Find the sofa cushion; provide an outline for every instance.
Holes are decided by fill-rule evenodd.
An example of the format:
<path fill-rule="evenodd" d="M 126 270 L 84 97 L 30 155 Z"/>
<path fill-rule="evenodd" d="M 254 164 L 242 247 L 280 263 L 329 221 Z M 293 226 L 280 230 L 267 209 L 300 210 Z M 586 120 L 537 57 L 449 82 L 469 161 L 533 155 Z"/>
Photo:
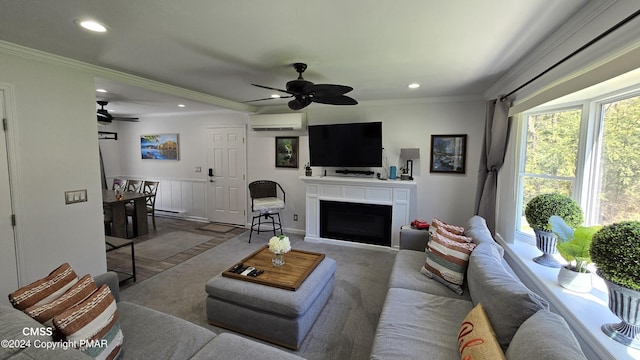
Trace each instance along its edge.
<path fill-rule="evenodd" d="M 548 309 L 548 302 L 530 290 L 516 278 L 507 271 L 502 264 L 502 258 L 497 247 L 490 244 L 480 243 L 470 256 L 467 274 L 469 291 L 474 304 L 482 304 L 494 329 L 502 349 L 506 350 L 513 336 L 523 322 L 538 311 L 542 309 Z"/>
<path fill-rule="evenodd" d="M 489 359 L 496 360 L 505 359 L 504 353 L 496 339 L 494 331 L 490 322 L 483 308 L 482 304 L 478 304 L 467 316 L 461 325 L 458 340 L 461 359 Z"/>
<path fill-rule="evenodd" d="M 229 333 L 222 333 L 217 336 L 190 359 L 193 360 L 246 360 L 250 359 L 271 360 L 304 360 L 301 357 L 270 346 Z"/>
<path fill-rule="evenodd" d="M 121 358 L 141 360 L 174 360 L 189 359 L 201 349 L 216 336 L 212 331 L 171 315 L 146 307 L 125 301 L 119 301 L 118 306 L 122 331 L 125 335 L 122 347 Z"/>
<path fill-rule="evenodd" d="M 582 351 L 578 342 L 566 322 L 561 316 L 545 310 L 541 310 L 530 317 L 521 325 L 513 337 L 506 354 L 508 360 L 526 360 L 530 359 L 549 360 L 559 359 L 568 360 L 585 360 L 586 358 Z"/>
<path fill-rule="evenodd" d="M 431 294 L 459 299 L 471 300 L 466 284 L 463 284 L 463 295 L 461 296 L 456 294 L 436 280 L 427 277 L 419 272 L 420 267 L 424 265 L 425 259 L 425 252 L 420 252 L 412 250 L 400 250 L 396 255 L 389 279 L 389 288 L 401 288 L 419 291 Z"/>
<path fill-rule="evenodd" d="M 55 316 L 82 301 L 98 289 L 90 275 L 85 275 L 73 285 L 63 294 L 59 297 L 51 302 L 41 305 L 35 305 L 24 310 L 27 314 L 39 322 L 46 325 L 52 326 L 51 321 Z"/>
<path fill-rule="evenodd" d="M 117 357 L 122 344 L 123 338 L 118 319 L 118 312 L 116 302 L 107 285 L 103 285 L 83 301 L 75 305 L 53 318 L 53 323 L 55 327 L 63 336 L 65 340 L 78 343 L 77 347 L 81 347 L 83 341 L 96 341 L 95 345 L 80 348 L 83 352 L 95 358 L 107 358 L 111 359 Z"/>
<path fill-rule="evenodd" d="M 427 276 L 437 280 L 461 296 L 463 292 L 462 287 L 469 257 L 476 245 L 472 243 L 458 242 L 447 238 L 437 233 L 432 235 L 427 247 L 425 264 L 420 271 Z"/>
<path fill-rule="evenodd" d="M 374 339 L 371 355 L 370 359 L 401 360 L 422 358 L 437 359 L 460 359 L 459 355 L 457 338 L 461 323 L 466 315 L 473 307 L 472 303 L 468 301 L 449 297 L 444 297 L 406 289 L 390 288 L 387 294 Z"/>
<path fill-rule="evenodd" d="M 60 296 L 74 284 L 78 281 L 76 273 L 68 263 L 64 263 L 53 271 L 47 276 L 29 284 L 17 290 L 9 295 L 9 300 L 14 307 L 20 310 L 24 310 L 32 306 L 45 304 L 54 300 Z"/>
<path fill-rule="evenodd" d="M 468 222 L 465 229 L 465 235 L 471 237 L 473 242 L 477 244 L 486 243 L 493 244 L 499 248 L 500 256 L 502 257 L 504 253 L 504 249 L 495 241 L 490 231 L 487 226 L 485 219 L 479 216 L 475 215 Z"/>

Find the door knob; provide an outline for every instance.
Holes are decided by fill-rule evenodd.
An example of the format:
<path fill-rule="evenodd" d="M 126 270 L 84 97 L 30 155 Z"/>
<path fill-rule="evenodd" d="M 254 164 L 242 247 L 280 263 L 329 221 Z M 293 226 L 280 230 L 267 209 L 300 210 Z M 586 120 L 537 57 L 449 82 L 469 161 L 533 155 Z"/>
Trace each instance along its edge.
<path fill-rule="evenodd" d="M 213 169 L 211 168 L 208 169 L 209 182 L 215 182 L 214 177 Z"/>

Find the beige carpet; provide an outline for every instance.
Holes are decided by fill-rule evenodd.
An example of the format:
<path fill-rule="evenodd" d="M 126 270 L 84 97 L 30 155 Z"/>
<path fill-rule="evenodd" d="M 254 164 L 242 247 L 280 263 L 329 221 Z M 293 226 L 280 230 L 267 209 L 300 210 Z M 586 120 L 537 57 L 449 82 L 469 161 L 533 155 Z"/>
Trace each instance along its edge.
<path fill-rule="evenodd" d="M 215 223 L 212 223 L 198 228 L 199 230 L 203 230 L 222 233 L 226 233 L 234 229 L 235 227 L 227 225 Z"/>
<path fill-rule="evenodd" d="M 212 238 L 209 236 L 201 235 L 184 231 L 175 231 L 150 240 L 145 241 L 135 245 L 135 256 L 156 261 L 161 261 L 178 254 L 193 247 L 208 241 Z"/>

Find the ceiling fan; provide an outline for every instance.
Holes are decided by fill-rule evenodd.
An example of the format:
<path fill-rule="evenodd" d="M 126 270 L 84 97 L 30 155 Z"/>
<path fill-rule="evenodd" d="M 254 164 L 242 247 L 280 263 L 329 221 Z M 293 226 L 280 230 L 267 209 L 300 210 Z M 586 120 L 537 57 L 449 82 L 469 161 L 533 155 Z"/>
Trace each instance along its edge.
<path fill-rule="evenodd" d="M 255 84 L 251 84 L 254 86 L 286 93 L 290 96 L 283 96 L 278 98 L 295 98 L 288 103 L 289 108 L 293 110 L 299 110 L 304 108 L 313 102 L 334 105 L 355 105 L 359 103 L 349 96 L 343 95 L 353 90 L 350 86 L 330 84 L 315 84 L 303 78 L 302 73 L 307 69 L 307 65 L 303 63 L 294 63 L 293 67 L 299 75 L 297 79 L 286 82 L 286 90 Z M 271 97 L 269 98 L 258 99 L 245 102 L 251 102 L 275 99 L 279 97 Z"/>
<path fill-rule="evenodd" d="M 97 104 L 101 106 L 101 108 L 97 110 L 97 121 L 102 124 L 110 124 L 113 120 L 120 121 L 126 121 L 137 122 L 140 120 L 135 117 L 126 117 L 114 116 L 109 113 L 108 110 L 104 109 L 105 106 L 108 105 L 108 101 L 97 101 Z"/>

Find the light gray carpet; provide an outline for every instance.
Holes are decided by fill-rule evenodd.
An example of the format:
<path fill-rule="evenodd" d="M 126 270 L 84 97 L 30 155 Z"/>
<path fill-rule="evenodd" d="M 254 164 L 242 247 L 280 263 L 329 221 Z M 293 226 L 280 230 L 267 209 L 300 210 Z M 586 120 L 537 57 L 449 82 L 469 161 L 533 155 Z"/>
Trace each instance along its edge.
<path fill-rule="evenodd" d="M 180 253 L 193 247 L 210 240 L 210 236 L 201 235 L 184 231 L 175 231 L 140 243 L 135 245 L 135 251 L 136 257 L 144 258 L 156 261 L 161 261 Z"/>
<path fill-rule="evenodd" d="M 337 262 L 335 288 L 331 297 L 298 351 L 281 348 L 286 351 L 293 352 L 308 359 L 368 359 L 380 313 L 386 296 L 389 275 L 396 253 L 388 249 L 381 251 L 326 244 L 304 242 L 301 235 L 289 235 L 294 248 L 304 250 L 322 252 Z M 206 295 L 205 284 L 211 278 L 267 243 L 271 235 L 267 233 L 253 236 L 250 245 L 247 241 L 250 233 L 246 232 L 149 279 L 124 290 L 121 295 L 121 299 L 144 305 L 182 318 L 210 329 L 217 333 L 228 331 L 207 323 L 205 304 Z"/>

